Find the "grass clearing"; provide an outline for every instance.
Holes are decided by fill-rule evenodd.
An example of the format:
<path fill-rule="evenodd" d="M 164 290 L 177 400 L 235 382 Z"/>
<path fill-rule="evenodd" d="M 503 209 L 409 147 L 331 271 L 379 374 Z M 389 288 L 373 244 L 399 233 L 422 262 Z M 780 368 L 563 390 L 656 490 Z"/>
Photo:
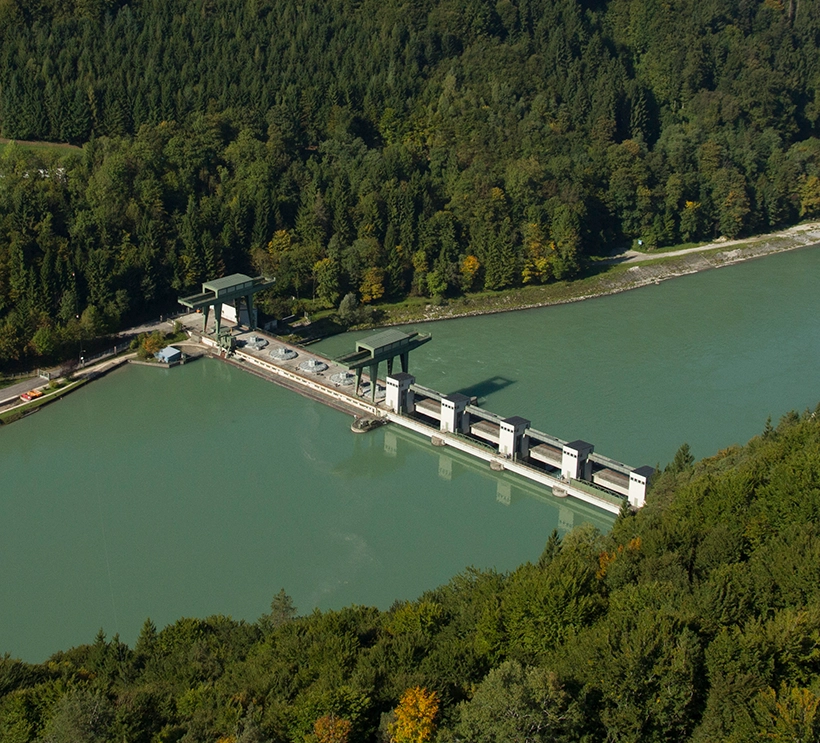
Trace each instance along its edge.
<path fill-rule="evenodd" d="M 386 323 L 402 323 L 428 319 L 431 313 L 440 317 L 479 314 L 569 302 L 611 291 L 612 279 L 628 270 L 629 266 L 621 265 L 599 266 L 595 273 L 571 282 L 565 281 L 542 285 L 533 285 L 495 292 L 480 292 L 446 300 L 444 304 L 438 306 L 428 298 L 416 297 L 398 303 L 378 306 Z"/>
<path fill-rule="evenodd" d="M 0 138 L 0 156 L 10 144 L 15 143 L 18 147 L 35 152 L 54 151 L 74 151 L 79 152 L 83 148 L 66 143 L 54 143 L 39 141 L 34 141 L 12 140 L 5 138 Z"/>

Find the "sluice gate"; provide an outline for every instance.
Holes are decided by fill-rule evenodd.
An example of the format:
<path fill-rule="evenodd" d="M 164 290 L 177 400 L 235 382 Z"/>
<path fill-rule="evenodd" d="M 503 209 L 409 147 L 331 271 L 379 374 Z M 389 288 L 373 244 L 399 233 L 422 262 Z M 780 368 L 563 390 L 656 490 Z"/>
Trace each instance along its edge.
<path fill-rule="evenodd" d="M 415 383 L 415 378 L 406 372 L 388 376 L 385 403 L 392 421 L 430 436 L 435 436 L 439 445 L 443 443 L 487 460 L 498 469 L 511 471 L 550 487 L 555 495 L 570 495 L 617 513 L 625 500 L 635 509 L 644 506 L 648 482 L 655 469 L 647 466 L 635 468 L 595 453 L 591 443 L 582 440 L 566 441 L 534 429 L 528 419 L 517 416 L 503 418 L 476 405 L 474 399 L 459 393 L 445 395 Z"/>

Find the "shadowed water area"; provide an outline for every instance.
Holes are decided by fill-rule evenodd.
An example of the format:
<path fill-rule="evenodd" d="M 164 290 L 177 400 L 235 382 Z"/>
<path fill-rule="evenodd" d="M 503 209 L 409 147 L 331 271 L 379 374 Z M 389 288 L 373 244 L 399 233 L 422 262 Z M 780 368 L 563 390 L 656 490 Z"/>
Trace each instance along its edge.
<path fill-rule="evenodd" d="M 27 419 L 0 430 L 0 651 L 35 661 L 79 643 L 91 641 L 99 627 L 132 643 L 147 615 L 160 626 L 181 617 L 221 613 L 252 620 L 267 610 L 272 595 L 284 586 L 301 612 L 356 603 L 388 607 L 396 598 L 413 598 L 470 565 L 507 570 L 538 555 L 550 531 L 588 522 L 607 530 L 612 518 L 589 507 L 539 495 L 533 487 L 390 426 L 360 437 L 349 433 L 349 417 L 217 361 L 205 360 L 171 370 L 131 367 L 119 370 Z M 535 427 L 566 439 L 585 438 L 600 452 L 635 465 L 668 461 L 685 440 L 699 457 L 759 433 L 767 417 L 817 404 L 820 361 L 820 249 L 808 249 L 676 280 L 621 295 L 566 306 L 429 324 L 434 340 L 413 354 L 410 369 L 426 387 L 476 394 L 495 413 L 530 417 Z M 352 349 L 354 335 L 327 340 L 315 348 L 331 356 Z"/>

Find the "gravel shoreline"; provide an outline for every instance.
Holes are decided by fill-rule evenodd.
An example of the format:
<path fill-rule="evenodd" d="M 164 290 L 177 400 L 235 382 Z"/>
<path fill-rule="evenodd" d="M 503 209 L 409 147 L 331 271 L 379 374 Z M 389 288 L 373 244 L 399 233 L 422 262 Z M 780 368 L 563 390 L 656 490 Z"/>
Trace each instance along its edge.
<path fill-rule="evenodd" d="M 469 299 L 457 299 L 443 306 L 427 304 L 417 316 L 397 317 L 391 318 L 389 308 L 384 322 L 378 323 L 379 327 L 404 325 L 521 310 L 571 303 L 619 293 L 683 276 L 739 263 L 778 253 L 820 245 L 820 222 L 795 226 L 784 231 L 741 240 L 724 240 L 681 251 L 638 254 L 630 251 L 607 262 L 611 265 L 630 266 L 625 270 L 608 273 L 576 282 L 577 294 L 572 293 L 573 282 L 566 285 L 568 294 L 552 297 L 547 296 L 534 302 L 514 302 L 513 292 L 505 296 L 502 292 L 484 307 L 468 308 Z M 594 289 L 588 291 L 584 285 L 594 282 Z M 551 288 L 548 284 L 543 290 L 547 295 Z"/>

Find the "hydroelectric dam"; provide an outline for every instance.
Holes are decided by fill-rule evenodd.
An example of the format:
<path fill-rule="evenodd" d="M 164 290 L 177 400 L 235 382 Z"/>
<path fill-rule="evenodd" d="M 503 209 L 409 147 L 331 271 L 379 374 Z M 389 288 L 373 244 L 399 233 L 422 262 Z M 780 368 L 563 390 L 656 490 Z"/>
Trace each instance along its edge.
<path fill-rule="evenodd" d="M 503 417 L 476 405 L 476 399 L 460 393 L 445 394 L 418 384 L 409 370 L 409 353 L 432 339 L 429 335 L 388 329 L 359 340 L 354 351 L 332 359 L 283 342 L 259 330 L 240 331 L 238 326 L 232 331 L 221 322 L 221 305 L 240 295 L 246 301 L 248 327 L 256 326 L 249 292 L 268 285 L 262 277 L 252 278 L 240 274 L 204 284 L 202 294 L 180 299 L 180 304 L 206 313 L 188 315 L 182 320 L 190 335 L 222 359 L 307 396 L 354 415 L 370 417 L 376 424 L 389 422 L 428 438 L 433 446 L 451 447 L 485 462 L 495 471 L 508 471 L 550 490 L 555 497 L 571 497 L 616 514 L 627 503 L 634 509 L 644 506 L 648 482 L 655 470 L 648 466 L 632 467 L 595 452 L 593 444 L 582 440 L 567 441 L 534 428 L 530 420 L 518 415 Z M 207 334 L 208 305 L 216 305 L 214 335 Z M 379 368 L 384 361 L 388 369 L 385 378 L 379 380 Z M 240 307 L 235 307 L 231 320 L 242 318 Z M 394 371 L 394 359 L 400 360 L 401 371 Z"/>

